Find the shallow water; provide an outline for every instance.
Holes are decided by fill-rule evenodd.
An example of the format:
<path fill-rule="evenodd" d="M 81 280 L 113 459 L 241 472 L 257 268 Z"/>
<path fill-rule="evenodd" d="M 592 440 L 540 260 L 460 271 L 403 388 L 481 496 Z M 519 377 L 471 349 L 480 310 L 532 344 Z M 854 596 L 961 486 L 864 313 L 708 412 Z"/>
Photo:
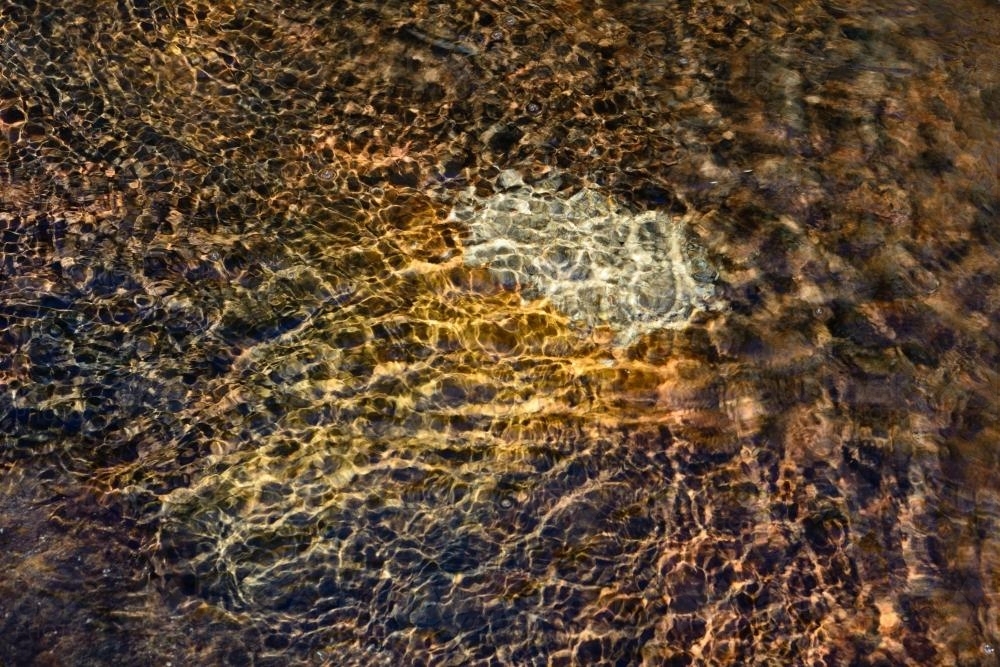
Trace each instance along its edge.
<path fill-rule="evenodd" d="M 1000 73 L 1000 8 L 995 3 L 863 2 L 432 3 L 213 2 L 7 3 L 0 29 L 0 543 L 9 571 L 0 582 L 0 665 L 993 664 L 1000 639 L 1000 462 L 998 456 Z"/>

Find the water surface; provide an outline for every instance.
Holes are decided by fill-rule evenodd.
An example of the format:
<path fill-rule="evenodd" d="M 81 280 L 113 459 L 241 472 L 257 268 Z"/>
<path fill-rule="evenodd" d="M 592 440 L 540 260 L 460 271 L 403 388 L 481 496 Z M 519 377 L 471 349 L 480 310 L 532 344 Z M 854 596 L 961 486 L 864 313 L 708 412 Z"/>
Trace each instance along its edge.
<path fill-rule="evenodd" d="M 0 587 L 0 665 L 203 665 L 994 664 L 1000 579 L 998 425 L 1000 77 L 996 2 L 793 2 L 223 3 L 135 2 L 8 2 L 0 11 L 0 545 L 8 565 Z"/>

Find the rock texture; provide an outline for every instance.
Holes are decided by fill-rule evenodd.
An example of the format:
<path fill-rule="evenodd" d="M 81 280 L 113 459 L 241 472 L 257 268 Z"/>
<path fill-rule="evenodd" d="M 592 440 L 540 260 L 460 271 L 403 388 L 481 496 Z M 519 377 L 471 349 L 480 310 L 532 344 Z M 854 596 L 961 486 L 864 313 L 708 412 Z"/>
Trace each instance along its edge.
<path fill-rule="evenodd" d="M 1000 410 L 1000 291 L 997 170 L 998 10 L 994 2 L 712 0 L 471 2 L 195 0 L 7 0 L 0 9 L 0 640 L 3 665 L 962 665 L 989 664 L 1000 641 Z"/>
<path fill-rule="evenodd" d="M 643 334 L 685 325 L 694 313 L 712 305 L 714 273 L 702 251 L 687 235 L 687 221 L 653 211 L 633 214 L 598 190 L 586 189 L 570 194 L 526 186 L 514 171 L 499 175 L 505 190 L 486 199 L 471 198 L 451 211 L 450 218 L 469 227 L 465 247 L 464 261 L 471 266 L 486 266 L 497 283 L 511 289 L 520 288 L 526 298 L 548 298 L 559 311 L 590 328 L 607 327 L 612 331 L 616 344 L 627 346 Z"/>

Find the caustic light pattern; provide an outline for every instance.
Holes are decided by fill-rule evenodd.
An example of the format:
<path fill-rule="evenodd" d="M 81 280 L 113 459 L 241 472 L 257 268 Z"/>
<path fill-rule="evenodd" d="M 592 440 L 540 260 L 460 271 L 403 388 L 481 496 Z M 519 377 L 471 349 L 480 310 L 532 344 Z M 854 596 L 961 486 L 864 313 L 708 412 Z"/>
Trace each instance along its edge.
<path fill-rule="evenodd" d="M 514 171 L 501 174 L 501 181 L 513 187 L 481 200 L 470 196 L 452 211 L 452 216 L 470 227 L 466 263 L 475 266 L 486 266 L 497 281 L 506 288 L 522 287 L 525 295 L 548 298 L 558 310 L 589 327 L 610 327 L 618 344 L 628 345 L 641 335 L 658 329 L 682 327 L 695 312 L 713 305 L 715 275 L 699 246 L 686 238 L 687 219 L 674 219 L 658 210 L 632 214 L 602 192 L 587 187 L 567 196 L 544 188 L 528 188 Z"/>

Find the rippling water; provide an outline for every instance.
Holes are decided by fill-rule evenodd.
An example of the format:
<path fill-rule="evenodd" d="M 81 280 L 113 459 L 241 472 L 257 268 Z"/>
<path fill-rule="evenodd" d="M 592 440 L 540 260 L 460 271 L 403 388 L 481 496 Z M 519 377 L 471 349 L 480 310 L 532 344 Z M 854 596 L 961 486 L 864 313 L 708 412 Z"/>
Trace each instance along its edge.
<path fill-rule="evenodd" d="M 1000 73 L 1000 10 L 994 2 L 568 2 L 497 3 L 100 1 L 8 2 L 0 10 L 0 535 L 0 665 L 496 665 L 993 664 L 1000 637 L 1000 463 L 998 459 Z"/>

